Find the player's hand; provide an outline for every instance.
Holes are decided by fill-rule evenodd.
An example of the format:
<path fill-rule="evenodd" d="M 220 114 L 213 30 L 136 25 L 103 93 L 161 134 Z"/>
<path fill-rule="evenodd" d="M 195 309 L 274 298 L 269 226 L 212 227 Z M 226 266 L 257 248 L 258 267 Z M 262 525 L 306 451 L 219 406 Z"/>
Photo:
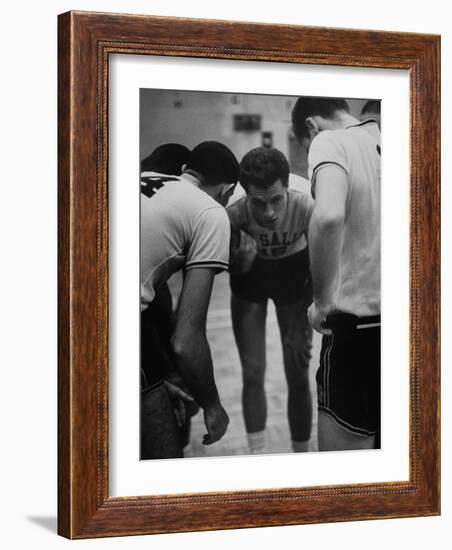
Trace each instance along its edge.
<path fill-rule="evenodd" d="M 240 241 L 239 245 L 233 252 L 234 259 L 234 263 L 238 272 L 243 273 L 250 271 L 257 254 L 257 244 L 254 238 L 247 233 L 240 229 Z"/>
<path fill-rule="evenodd" d="M 214 443 L 222 438 L 226 431 L 229 423 L 229 417 L 219 401 L 216 405 L 204 409 L 204 420 L 207 431 L 203 438 L 203 445 L 209 445 Z"/>
<path fill-rule="evenodd" d="M 192 406 L 195 402 L 192 397 L 177 386 L 165 380 L 164 382 L 170 399 L 173 405 L 174 411 L 179 428 L 183 427 L 187 420 L 187 412 L 186 405 L 191 404 Z"/>
<path fill-rule="evenodd" d="M 315 302 L 308 308 L 308 318 L 310 323 L 314 330 L 324 335 L 332 335 L 332 330 L 324 327 L 322 324 L 324 322 L 329 311 L 325 308 L 320 308 Z"/>

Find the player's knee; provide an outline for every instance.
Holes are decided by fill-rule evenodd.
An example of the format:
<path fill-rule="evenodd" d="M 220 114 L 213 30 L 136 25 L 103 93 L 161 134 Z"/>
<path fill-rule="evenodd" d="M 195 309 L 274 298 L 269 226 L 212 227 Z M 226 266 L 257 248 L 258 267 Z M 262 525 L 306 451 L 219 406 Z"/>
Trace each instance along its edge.
<path fill-rule="evenodd" d="M 290 332 L 282 337 L 282 344 L 284 356 L 287 362 L 296 366 L 307 366 L 311 357 L 311 341 L 309 338 L 305 338 L 303 334 L 294 332 Z"/>

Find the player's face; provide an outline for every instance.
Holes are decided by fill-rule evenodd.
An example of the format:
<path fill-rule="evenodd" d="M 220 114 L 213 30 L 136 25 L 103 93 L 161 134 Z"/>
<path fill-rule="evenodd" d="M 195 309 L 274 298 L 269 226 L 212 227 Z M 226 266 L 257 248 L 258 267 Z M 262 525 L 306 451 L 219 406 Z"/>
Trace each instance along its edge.
<path fill-rule="evenodd" d="M 282 183 L 279 178 L 276 182 L 269 187 L 264 189 L 260 189 L 250 184 L 247 193 L 247 199 L 251 215 L 258 224 L 267 229 L 276 229 L 280 224 L 286 214 L 287 202 L 287 188 Z"/>

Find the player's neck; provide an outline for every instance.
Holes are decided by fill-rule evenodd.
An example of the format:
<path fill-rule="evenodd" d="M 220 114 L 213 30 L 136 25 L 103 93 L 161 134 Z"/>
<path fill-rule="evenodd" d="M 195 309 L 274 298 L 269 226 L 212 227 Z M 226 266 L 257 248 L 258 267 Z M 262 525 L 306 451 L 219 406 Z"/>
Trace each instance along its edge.
<path fill-rule="evenodd" d="M 201 187 L 201 182 L 199 178 L 192 172 L 186 171 L 184 171 L 181 176 L 181 180 L 182 179 L 196 186 L 197 187 Z"/>
<path fill-rule="evenodd" d="M 342 112 L 337 114 L 335 118 L 331 120 L 331 129 L 343 129 L 360 123 L 360 121 L 348 113 Z"/>

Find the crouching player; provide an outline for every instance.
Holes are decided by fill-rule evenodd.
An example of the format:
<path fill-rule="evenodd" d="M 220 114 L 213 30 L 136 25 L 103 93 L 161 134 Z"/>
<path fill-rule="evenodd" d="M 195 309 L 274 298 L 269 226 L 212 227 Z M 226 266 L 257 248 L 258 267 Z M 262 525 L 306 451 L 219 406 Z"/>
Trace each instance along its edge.
<path fill-rule="evenodd" d="M 288 418 L 293 450 L 297 452 L 307 451 L 311 433 L 312 409 L 308 370 L 311 353 L 312 332 L 307 316 L 307 310 L 312 301 L 312 290 L 307 243 L 307 231 L 314 203 L 309 195 L 289 188 L 289 165 L 284 155 L 278 149 L 259 147 L 247 153 L 240 164 L 240 182 L 247 194 L 227 209 L 232 228 L 230 278 L 232 294 L 231 305 L 233 328 L 242 366 L 243 378 L 242 405 L 250 453 L 266 453 L 266 433 L 267 406 L 264 384 L 266 365 L 265 325 L 268 299 L 274 301 L 282 342 L 284 368 L 288 389 Z"/>

